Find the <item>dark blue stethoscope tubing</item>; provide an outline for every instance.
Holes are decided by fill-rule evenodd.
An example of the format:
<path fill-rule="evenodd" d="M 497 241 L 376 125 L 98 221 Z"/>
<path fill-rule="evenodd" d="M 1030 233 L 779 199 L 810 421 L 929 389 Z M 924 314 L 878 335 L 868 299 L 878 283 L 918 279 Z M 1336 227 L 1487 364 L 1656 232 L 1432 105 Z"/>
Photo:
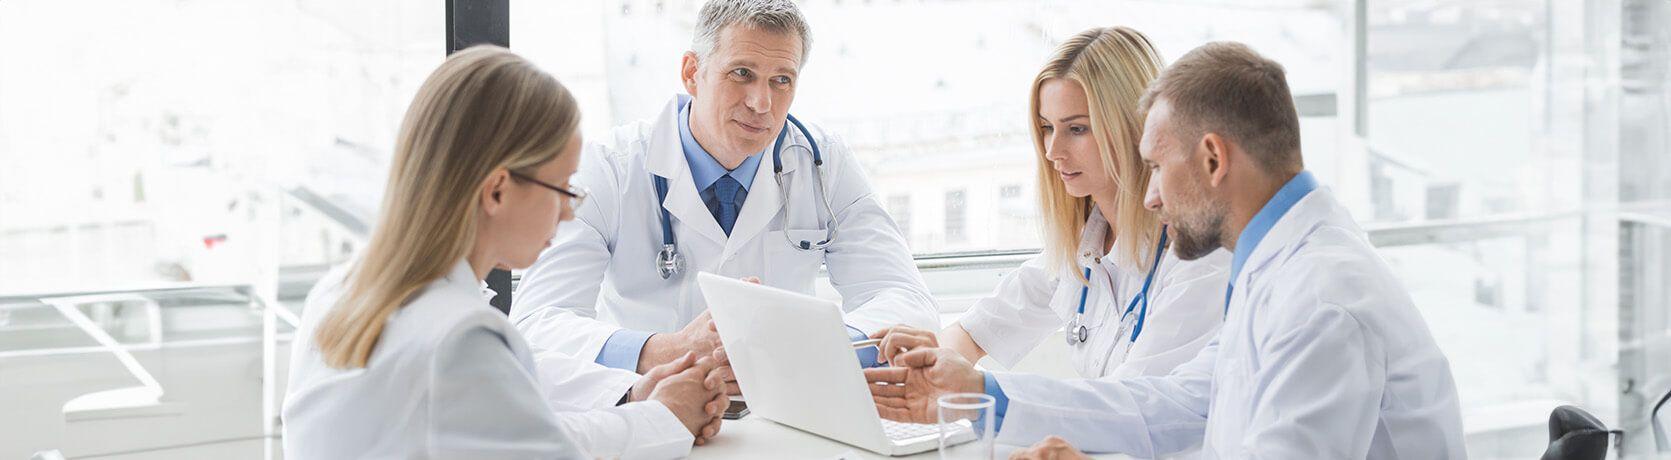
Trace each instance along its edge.
<path fill-rule="evenodd" d="M 663 242 L 664 245 L 676 245 L 676 242 L 671 223 L 670 216 L 664 205 L 669 186 L 666 178 L 656 175 L 652 175 L 654 184 L 658 197 L 657 207 L 660 208 L 661 216 L 660 222 Z"/>
<path fill-rule="evenodd" d="M 676 247 L 677 243 L 672 227 L 669 211 L 665 207 L 665 201 L 668 191 L 668 182 L 666 178 L 652 174 L 654 184 L 658 197 L 657 205 L 660 211 L 663 245 Z M 796 118 L 792 115 L 787 115 L 787 120 L 801 132 L 812 152 L 815 167 L 822 166 L 821 150 L 807 128 Z M 789 130 L 785 129 L 781 131 L 775 143 L 773 154 L 773 160 L 774 174 L 781 173 L 782 169 L 781 153 Z"/>
<path fill-rule="evenodd" d="M 1135 325 L 1130 336 L 1130 341 L 1135 342 L 1140 335 L 1147 317 L 1148 301 L 1148 293 L 1165 248 L 1167 241 L 1166 227 L 1163 226 L 1160 239 L 1157 245 L 1153 262 L 1139 294 L 1133 298 L 1122 315 L 1121 320 L 1123 321 L 1141 301 L 1141 309 Z M 1082 286 L 1081 297 L 1079 301 L 1077 313 L 1083 318 L 1088 295 L 1091 267 L 1085 267 L 1083 277 L 1087 284 Z"/>

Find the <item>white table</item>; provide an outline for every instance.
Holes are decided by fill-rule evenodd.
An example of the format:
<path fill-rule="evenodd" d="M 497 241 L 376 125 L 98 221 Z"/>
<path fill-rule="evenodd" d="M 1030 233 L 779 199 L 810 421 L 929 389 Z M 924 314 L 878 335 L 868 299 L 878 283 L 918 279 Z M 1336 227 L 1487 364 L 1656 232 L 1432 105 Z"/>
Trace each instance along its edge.
<path fill-rule="evenodd" d="M 938 459 L 938 452 L 934 450 L 906 457 L 888 457 L 776 423 L 756 414 L 747 416 L 740 420 L 728 420 L 723 423 L 720 434 L 706 445 L 693 447 L 690 459 L 796 459 L 819 460 L 850 459 Z M 977 442 L 970 442 L 951 448 L 952 458 L 979 459 Z M 1025 447 L 999 444 L 995 449 L 995 458 L 1006 459 L 1012 451 Z M 1112 454 L 1094 456 L 1100 459 L 1130 459 L 1125 455 Z"/>

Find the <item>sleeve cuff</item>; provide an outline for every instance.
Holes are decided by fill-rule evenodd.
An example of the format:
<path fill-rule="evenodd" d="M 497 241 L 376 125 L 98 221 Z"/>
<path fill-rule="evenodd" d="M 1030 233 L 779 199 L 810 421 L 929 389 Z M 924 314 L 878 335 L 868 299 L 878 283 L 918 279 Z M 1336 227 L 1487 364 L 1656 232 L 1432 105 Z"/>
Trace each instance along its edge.
<path fill-rule="evenodd" d="M 994 399 L 992 428 L 994 432 L 1000 431 L 1007 409 L 1008 399 L 994 375 L 989 372 L 983 372 L 984 392 Z M 978 433 L 985 437 L 986 433 L 979 433 L 986 427 L 984 419 L 985 413 L 975 421 L 974 426 Z"/>
<path fill-rule="evenodd" d="M 607 367 L 624 370 L 631 372 L 636 372 L 639 359 L 644 346 L 648 339 L 653 333 L 628 329 L 619 329 L 609 336 L 595 360 L 596 363 Z"/>
<path fill-rule="evenodd" d="M 879 347 L 866 347 L 856 350 L 856 353 L 860 362 L 861 368 L 870 368 L 877 367 L 878 363 L 879 351 Z M 859 329 L 849 325 L 847 328 L 849 332 L 851 341 L 857 342 L 868 339 L 870 336 Z"/>

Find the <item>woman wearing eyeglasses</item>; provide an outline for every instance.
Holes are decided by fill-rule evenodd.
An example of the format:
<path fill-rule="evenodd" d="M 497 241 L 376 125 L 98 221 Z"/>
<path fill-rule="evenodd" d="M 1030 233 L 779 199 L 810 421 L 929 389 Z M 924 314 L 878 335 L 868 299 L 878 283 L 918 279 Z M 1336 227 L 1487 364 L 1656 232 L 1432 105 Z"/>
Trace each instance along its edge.
<path fill-rule="evenodd" d="M 398 137 L 380 218 L 362 255 L 327 276 L 311 291 L 293 349 L 288 392 L 283 408 L 285 452 L 289 458 L 509 458 L 676 457 L 688 454 L 691 443 L 715 433 L 727 398 L 713 360 L 688 356 L 639 376 L 562 355 L 532 351 L 502 313 L 489 305 L 483 279 L 493 268 L 521 268 L 531 265 L 586 193 L 568 182 L 579 161 L 578 109 L 572 95 L 550 75 L 501 47 L 475 47 L 451 56 L 424 83 L 408 111 Z M 596 388 L 596 381 L 620 382 L 614 394 L 576 394 L 574 388 Z"/>

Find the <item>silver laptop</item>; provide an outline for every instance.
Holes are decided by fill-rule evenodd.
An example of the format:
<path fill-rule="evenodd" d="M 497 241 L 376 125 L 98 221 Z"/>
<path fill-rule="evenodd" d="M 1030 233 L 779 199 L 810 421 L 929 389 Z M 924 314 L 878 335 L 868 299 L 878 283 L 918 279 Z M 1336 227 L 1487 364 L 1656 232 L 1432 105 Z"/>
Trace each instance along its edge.
<path fill-rule="evenodd" d="M 753 413 L 778 423 L 885 455 L 898 456 L 928 451 L 937 448 L 940 426 L 932 424 L 907 424 L 880 419 L 849 338 L 839 306 L 830 301 L 770 287 L 762 286 L 704 272 L 698 275 L 698 280 L 742 391 Z M 976 437 L 967 421 L 946 425 L 952 431 L 947 443 L 962 443 Z"/>

